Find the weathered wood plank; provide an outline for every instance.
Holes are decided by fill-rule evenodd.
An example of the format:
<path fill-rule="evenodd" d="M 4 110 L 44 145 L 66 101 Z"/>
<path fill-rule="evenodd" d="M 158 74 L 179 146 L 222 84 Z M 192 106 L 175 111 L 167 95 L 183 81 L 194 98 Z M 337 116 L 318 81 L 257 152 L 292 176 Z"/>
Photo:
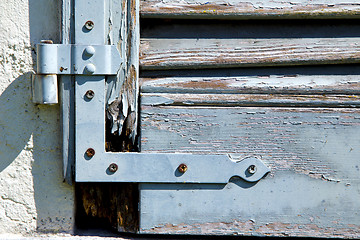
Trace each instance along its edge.
<path fill-rule="evenodd" d="M 353 206 L 358 206 L 359 192 L 359 158 L 360 152 L 359 143 L 360 126 L 359 109 L 309 108 L 258 108 L 212 107 L 142 106 L 142 152 L 190 153 L 203 154 L 228 154 L 235 159 L 241 159 L 250 156 L 258 157 L 271 168 L 271 173 L 256 184 L 250 184 L 238 179 L 232 179 L 228 185 L 141 185 L 140 232 L 147 233 L 200 234 L 230 234 L 251 235 L 333 237 L 359 238 L 359 215 L 354 213 Z"/>
<path fill-rule="evenodd" d="M 152 106 L 166 105 L 179 106 L 211 106 L 209 107 L 218 106 L 265 106 L 272 107 L 270 106 L 314 107 L 360 107 L 360 96 L 352 95 L 293 95 L 271 94 L 189 94 L 181 93 L 183 94 L 149 93 L 142 93 L 142 104 Z"/>
<path fill-rule="evenodd" d="M 308 1 L 304 0 L 294 1 L 287 1 L 269 0 L 265 1 L 247 0 L 245 1 L 237 0 L 166 0 L 141 0 L 141 16 L 145 18 L 207 18 L 215 18 L 219 19 L 223 18 L 240 19 L 253 19 L 276 18 L 298 19 L 301 18 L 360 18 L 360 5 L 358 1 L 354 0 L 347 1 L 325 0 L 318 0 Z"/>
<path fill-rule="evenodd" d="M 74 77 L 68 75 L 64 75 L 59 78 L 61 109 L 60 114 L 62 134 L 62 148 L 63 170 L 63 177 L 66 182 L 71 185 L 73 184 L 74 176 L 75 159 L 74 154 L 75 131 L 74 128 L 75 117 L 74 110 Z M 58 4 L 61 4 L 61 44 L 69 44 L 73 43 L 73 33 L 71 28 L 73 23 L 72 22 L 72 8 L 70 0 L 63 0 Z"/>
<path fill-rule="evenodd" d="M 265 94 L 346 94 L 360 94 L 360 67 L 355 65 L 337 66 L 329 65 L 331 66 L 305 67 L 269 68 L 250 68 L 205 70 L 199 71 L 194 70 L 180 71 L 150 71 L 142 72 L 142 78 L 140 78 L 141 90 L 144 93 L 218 93 Z"/>
<path fill-rule="evenodd" d="M 93 146 L 99 146 L 98 149 L 102 149 L 106 148 L 107 151 L 133 151 L 137 149 L 137 144 L 135 140 L 137 136 L 137 125 L 138 119 L 137 114 L 138 87 L 138 82 L 139 29 L 139 0 L 126 0 L 118 1 L 113 0 L 104 2 L 106 7 L 103 9 L 98 9 L 98 14 L 104 14 L 106 18 L 104 30 L 106 35 L 100 33 L 96 36 L 104 39 L 104 43 L 117 45 L 123 62 L 117 76 L 108 76 L 106 84 L 107 90 L 105 98 L 104 92 L 96 88 L 97 86 L 89 88 L 98 91 L 97 96 L 102 96 L 106 101 L 107 118 L 106 125 L 106 144 L 103 138 L 98 138 L 92 142 Z M 76 183 L 77 203 L 77 227 L 81 227 L 86 228 L 103 226 L 107 228 L 110 226 L 120 232 L 137 232 L 138 226 L 138 185 L 134 183 L 116 184 L 118 183 Z M 82 84 L 89 84 L 88 79 Z M 81 104 L 77 102 L 79 109 Z M 93 121 L 97 121 L 93 115 Z M 81 128 L 77 128 L 79 134 Z M 89 38 L 88 41 L 94 41 Z"/>
<path fill-rule="evenodd" d="M 244 67 L 263 66 L 285 66 L 309 64 L 341 64 L 356 63 L 360 62 L 360 38 L 316 38 L 282 39 L 270 38 L 272 39 L 142 39 L 140 47 L 141 51 L 140 58 L 140 64 L 143 69 L 171 69 L 196 68 Z"/>
<path fill-rule="evenodd" d="M 139 49 L 140 37 L 139 14 L 139 0 L 123 0 L 121 1 L 110 1 L 111 5 L 110 8 L 111 12 L 109 22 L 109 29 L 111 29 L 108 37 L 109 43 L 117 45 L 121 55 L 123 62 L 118 72 L 118 76 L 108 78 L 106 99 L 107 103 L 107 126 L 106 133 L 107 150 L 116 152 L 121 151 L 136 151 L 137 147 L 136 141 L 137 137 L 138 114 L 137 112 L 138 106 L 139 84 L 138 80 L 139 74 Z"/>

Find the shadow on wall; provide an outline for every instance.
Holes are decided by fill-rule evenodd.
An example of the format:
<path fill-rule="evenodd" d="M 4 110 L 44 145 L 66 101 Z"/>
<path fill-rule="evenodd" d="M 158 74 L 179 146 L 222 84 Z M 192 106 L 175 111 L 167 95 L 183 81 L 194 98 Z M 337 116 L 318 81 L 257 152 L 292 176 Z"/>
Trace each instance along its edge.
<path fill-rule="evenodd" d="M 34 185 L 34 191 L 37 214 L 37 227 L 39 231 L 64 231 L 69 232 L 73 231 L 74 215 L 74 189 L 63 182 L 62 174 L 61 135 L 59 116 L 60 112 L 59 105 L 53 106 L 47 106 L 37 105 L 36 119 L 33 134 L 34 147 L 33 151 L 34 157 L 34 161 L 32 165 L 32 170 Z M 42 40 L 53 40 L 54 43 L 59 43 L 60 35 L 60 27 L 61 1 L 37 0 L 29 0 L 30 41 L 33 47 Z M 36 62 L 36 56 L 33 54 L 33 61 Z"/>
<path fill-rule="evenodd" d="M 31 169 L 34 187 L 34 194 L 37 216 L 37 230 L 42 231 L 58 232 L 61 231 L 69 232 L 73 231 L 74 193 L 73 188 L 64 183 L 62 177 L 61 142 L 61 137 L 58 105 L 50 106 L 37 106 L 32 103 L 31 98 L 31 73 L 28 72 L 15 79 L 0 96 L 0 127 L 1 131 L 0 158 L 0 172 L 6 168 L 15 160 L 22 150 L 28 150 L 32 152 L 33 156 L 33 161 L 31 164 Z M 43 39 L 50 39 L 55 42 L 59 42 L 60 25 L 59 20 L 59 1 L 39 0 L 29 0 L 30 39 L 32 47 Z M 28 155 L 29 161 L 23 164 L 29 164 L 31 160 L 31 154 Z M 33 51 L 33 60 L 35 63 L 36 57 L 35 52 Z M 27 166 L 21 166 L 20 171 L 24 168 L 30 169 Z M 33 144 L 31 144 L 31 136 L 33 139 Z"/>

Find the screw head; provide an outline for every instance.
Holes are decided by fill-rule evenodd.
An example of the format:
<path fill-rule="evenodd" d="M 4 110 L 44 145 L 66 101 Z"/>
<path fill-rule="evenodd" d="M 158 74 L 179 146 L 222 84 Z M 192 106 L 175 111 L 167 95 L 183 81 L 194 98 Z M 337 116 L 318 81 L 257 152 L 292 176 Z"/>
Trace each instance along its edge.
<path fill-rule="evenodd" d="M 92 148 L 88 148 L 86 151 L 86 156 L 91 157 L 93 157 L 95 154 L 95 150 Z"/>
<path fill-rule="evenodd" d="M 178 171 L 181 173 L 185 173 L 186 172 L 188 168 L 186 164 L 183 163 L 178 166 Z"/>
<path fill-rule="evenodd" d="M 257 170 L 256 166 L 254 165 L 250 165 L 247 170 L 250 174 L 254 174 Z"/>
<path fill-rule="evenodd" d="M 114 163 L 111 163 L 108 168 L 110 172 L 114 172 L 113 173 L 117 171 L 118 169 L 118 165 Z"/>
<path fill-rule="evenodd" d="M 94 25 L 93 21 L 90 21 L 90 20 L 86 22 L 85 25 L 84 25 L 87 30 L 92 30 L 94 26 Z"/>
<path fill-rule="evenodd" d="M 86 98 L 91 99 L 93 98 L 95 94 L 94 91 L 90 90 L 88 90 L 85 94 Z"/>

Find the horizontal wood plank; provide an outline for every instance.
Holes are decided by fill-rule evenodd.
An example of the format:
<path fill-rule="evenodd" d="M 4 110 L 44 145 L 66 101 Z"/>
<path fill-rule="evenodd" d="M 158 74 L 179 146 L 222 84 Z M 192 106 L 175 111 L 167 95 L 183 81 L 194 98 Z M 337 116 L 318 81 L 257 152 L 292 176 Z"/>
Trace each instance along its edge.
<path fill-rule="evenodd" d="M 355 0 L 343 1 L 329 0 L 331 1 L 321 0 L 306 1 L 308 0 L 288 1 L 268 0 L 264 1 L 248 0 L 244 1 L 240 0 L 182 0 L 141 0 L 141 16 L 145 18 L 210 18 L 253 19 L 276 18 L 298 19 L 309 18 L 360 18 L 360 6 L 359 2 Z"/>
<path fill-rule="evenodd" d="M 203 94 L 216 93 L 221 94 L 225 93 L 232 94 L 237 93 L 244 94 L 248 94 L 252 93 L 257 94 L 352 94 L 360 94 L 360 66 L 348 65 L 329 65 L 324 66 L 273 68 L 248 68 L 213 70 L 209 69 L 200 71 L 196 70 L 154 71 L 143 71 L 140 79 L 141 89 L 142 93 L 199 93 Z"/>
<path fill-rule="evenodd" d="M 269 39 L 160 39 L 146 38 L 141 40 L 141 45 L 140 64 L 143 69 L 173 69 L 196 68 L 213 68 L 236 67 L 273 66 L 285 66 L 319 64 L 339 64 L 360 63 L 360 38 L 316 38 L 280 39 L 273 38 Z"/>
<path fill-rule="evenodd" d="M 261 107 L 257 108 L 235 107 L 212 107 L 150 106 L 142 105 L 142 127 L 141 152 L 170 152 L 213 154 L 232 154 L 236 157 L 257 156 L 262 158 L 273 168 L 272 172 L 279 170 L 289 170 L 321 178 L 321 174 L 328 174 L 335 178 L 339 176 L 332 169 L 329 164 L 338 162 L 346 156 L 350 159 L 357 160 L 360 152 L 358 137 L 360 133 L 360 109 L 352 108 L 273 108 Z M 356 168 L 348 170 L 355 173 Z M 345 175 L 340 178 L 352 178 Z"/>
<path fill-rule="evenodd" d="M 226 185 L 166 184 L 142 184 L 141 187 L 140 232 L 145 233 L 254 235 L 259 236 L 301 236 L 359 238 L 359 215 L 353 213 L 353 208 L 344 206 L 357 206 L 359 197 L 358 187 L 360 182 L 358 161 L 360 154 L 359 142 L 360 124 L 360 109 L 308 108 L 288 108 L 204 107 L 158 106 L 142 105 L 141 114 L 141 152 L 146 153 L 184 153 L 205 154 L 226 154 L 236 160 L 251 156 L 258 157 L 271 168 L 271 173 L 254 185 L 234 178 Z"/>
<path fill-rule="evenodd" d="M 360 107 L 360 96 L 352 95 L 292 95 L 270 94 L 183 94 L 165 94 L 167 93 L 149 94 L 143 93 L 141 99 L 143 105 L 157 106 L 162 105 L 185 106 L 265 106 L 272 107 L 270 106 L 314 107 Z"/>

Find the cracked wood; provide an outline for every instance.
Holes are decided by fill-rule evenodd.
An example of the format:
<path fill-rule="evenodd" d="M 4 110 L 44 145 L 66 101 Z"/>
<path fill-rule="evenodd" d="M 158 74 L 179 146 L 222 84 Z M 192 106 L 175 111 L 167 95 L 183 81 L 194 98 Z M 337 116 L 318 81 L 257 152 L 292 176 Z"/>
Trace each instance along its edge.
<path fill-rule="evenodd" d="M 294 1 L 286 1 L 268 0 L 264 1 L 248 0 L 244 1 L 236 0 L 186 0 L 141 0 L 141 16 L 147 18 L 207 18 L 205 19 L 213 18 L 222 19 L 220 18 L 233 19 L 254 19 L 275 18 L 298 19 L 310 18 L 314 19 L 319 18 L 360 18 L 360 5 L 358 1 L 352 0 L 344 2 L 333 0 L 328 1 L 324 0 L 318 0 L 308 1 L 304 0 Z"/>
<path fill-rule="evenodd" d="M 325 64 L 339 64 L 360 63 L 360 38 L 309 38 L 287 39 L 278 38 L 264 39 L 157 39 L 149 38 L 141 40 L 141 45 L 140 64 L 143 69 L 172 69 L 195 68 L 213 68 L 236 67 L 273 66 L 281 66 Z"/>

